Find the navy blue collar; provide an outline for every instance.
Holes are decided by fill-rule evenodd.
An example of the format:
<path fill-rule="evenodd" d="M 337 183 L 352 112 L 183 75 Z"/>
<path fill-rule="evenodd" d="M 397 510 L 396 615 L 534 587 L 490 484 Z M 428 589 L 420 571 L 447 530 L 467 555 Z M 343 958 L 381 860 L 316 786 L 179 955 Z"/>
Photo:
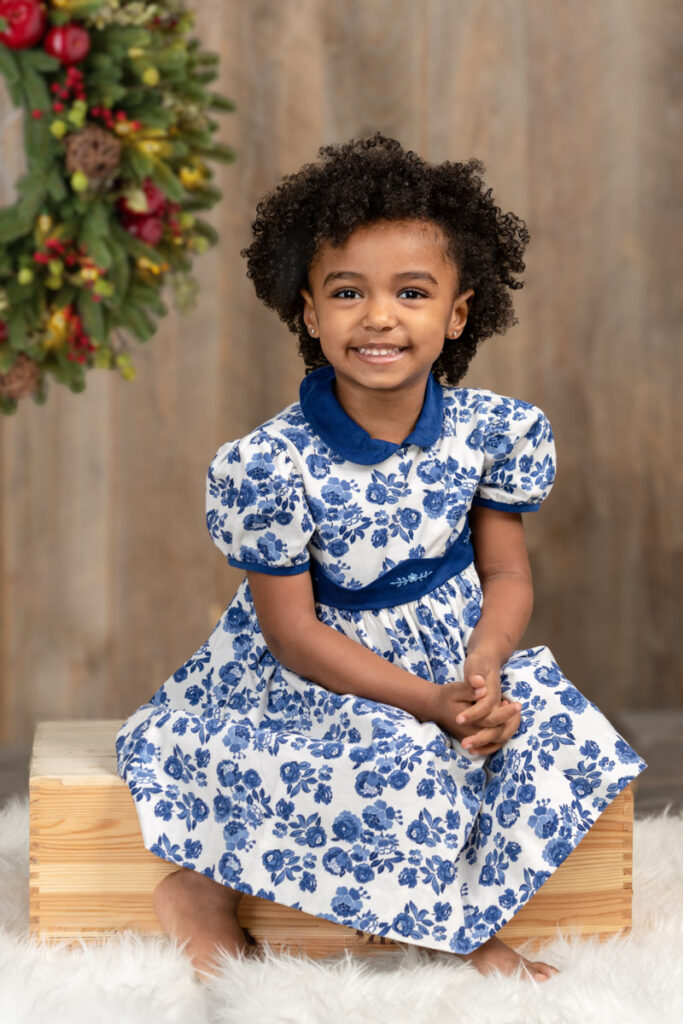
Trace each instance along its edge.
<path fill-rule="evenodd" d="M 300 385 L 300 404 L 304 417 L 328 446 L 351 462 L 368 465 L 382 462 L 401 447 L 410 444 L 428 447 L 435 443 L 441 435 L 443 417 L 443 389 L 431 372 L 428 377 L 422 409 L 413 431 L 399 444 L 374 438 L 348 415 L 339 402 L 333 390 L 335 375 L 333 367 L 327 365 L 313 370 L 305 376 Z"/>

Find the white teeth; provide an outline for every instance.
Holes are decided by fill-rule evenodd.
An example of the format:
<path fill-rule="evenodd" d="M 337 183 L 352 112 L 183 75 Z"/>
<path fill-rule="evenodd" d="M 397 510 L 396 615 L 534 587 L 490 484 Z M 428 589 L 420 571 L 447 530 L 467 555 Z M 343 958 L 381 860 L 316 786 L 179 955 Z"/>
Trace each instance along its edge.
<path fill-rule="evenodd" d="M 398 348 L 385 349 L 369 348 L 359 348 L 358 350 L 361 354 L 378 355 L 382 356 L 385 355 L 391 355 L 396 354 L 401 350 Z"/>

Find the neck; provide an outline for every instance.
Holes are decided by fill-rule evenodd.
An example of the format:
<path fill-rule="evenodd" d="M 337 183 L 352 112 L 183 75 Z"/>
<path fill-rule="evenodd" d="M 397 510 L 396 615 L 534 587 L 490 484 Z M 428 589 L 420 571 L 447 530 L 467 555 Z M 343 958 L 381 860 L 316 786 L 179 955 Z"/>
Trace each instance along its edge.
<path fill-rule="evenodd" d="M 335 396 L 346 413 L 373 438 L 400 444 L 413 430 L 419 418 L 425 399 L 426 382 L 424 378 L 412 385 L 399 390 L 378 390 L 367 388 L 349 387 L 345 381 L 335 377 L 333 385 Z"/>

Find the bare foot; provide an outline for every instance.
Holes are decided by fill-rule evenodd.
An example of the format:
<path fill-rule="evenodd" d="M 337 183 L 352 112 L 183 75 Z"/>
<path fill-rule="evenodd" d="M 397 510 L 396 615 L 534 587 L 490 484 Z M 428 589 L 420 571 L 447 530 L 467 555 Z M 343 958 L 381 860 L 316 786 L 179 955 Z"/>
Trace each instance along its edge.
<path fill-rule="evenodd" d="M 558 969 L 542 961 L 531 961 L 523 957 L 495 936 L 485 942 L 469 954 L 458 954 L 463 959 L 471 963 L 482 973 L 486 975 L 497 969 L 504 974 L 513 974 L 521 963 L 534 979 L 540 981 L 546 981 L 555 974 L 559 973 Z"/>
<path fill-rule="evenodd" d="M 174 936 L 182 943 L 189 939 L 184 951 L 191 960 L 198 975 L 213 975 L 217 973 L 215 960 L 219 945 L 232 955 L 248 955 L 257 949 L 253 939 L 238 922 L 237 911 L 241 893 L 213 880 L 197 871 L 187 868 L 181 868 L 164 877 L 155 890 L 152 898 L 154 910 L 165 932 Z"/>

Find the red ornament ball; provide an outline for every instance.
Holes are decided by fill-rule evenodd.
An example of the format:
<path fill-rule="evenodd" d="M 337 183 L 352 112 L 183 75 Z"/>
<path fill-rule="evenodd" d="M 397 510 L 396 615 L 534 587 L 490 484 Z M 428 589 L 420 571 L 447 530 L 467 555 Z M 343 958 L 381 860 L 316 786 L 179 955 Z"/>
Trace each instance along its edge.
<path fill-rule="evenodd" d="M 0 35 L 0 41 L 10 49 L 24 49 L 34 45 L 43 37 L 47 23 L 47 18 L 43 8 L 37 0 L 0 0 L 0 17 L 5 18 L 8 24 L 4 31 Z"/>
<path fill-rule="evenodd" d="M 129 232 L 142 241 L 151 246 L 157 245 L 162 236 L 164 228 L 164 223 L 160 218 L 146 214 L 139 216 L 134 216 L 128 215 L 124 221 L 124 226 Z"/>
<path fill-rule="evenodd" d="M 51 55 L 57 58 L 65 65 L 71 65 L 79 62 L 87 55 L 90 49 L 90 37 L 88 31 L 82 26 L 72 23 L 53 27 L 48 33 L 44 41 L 44 49 Z"/>

